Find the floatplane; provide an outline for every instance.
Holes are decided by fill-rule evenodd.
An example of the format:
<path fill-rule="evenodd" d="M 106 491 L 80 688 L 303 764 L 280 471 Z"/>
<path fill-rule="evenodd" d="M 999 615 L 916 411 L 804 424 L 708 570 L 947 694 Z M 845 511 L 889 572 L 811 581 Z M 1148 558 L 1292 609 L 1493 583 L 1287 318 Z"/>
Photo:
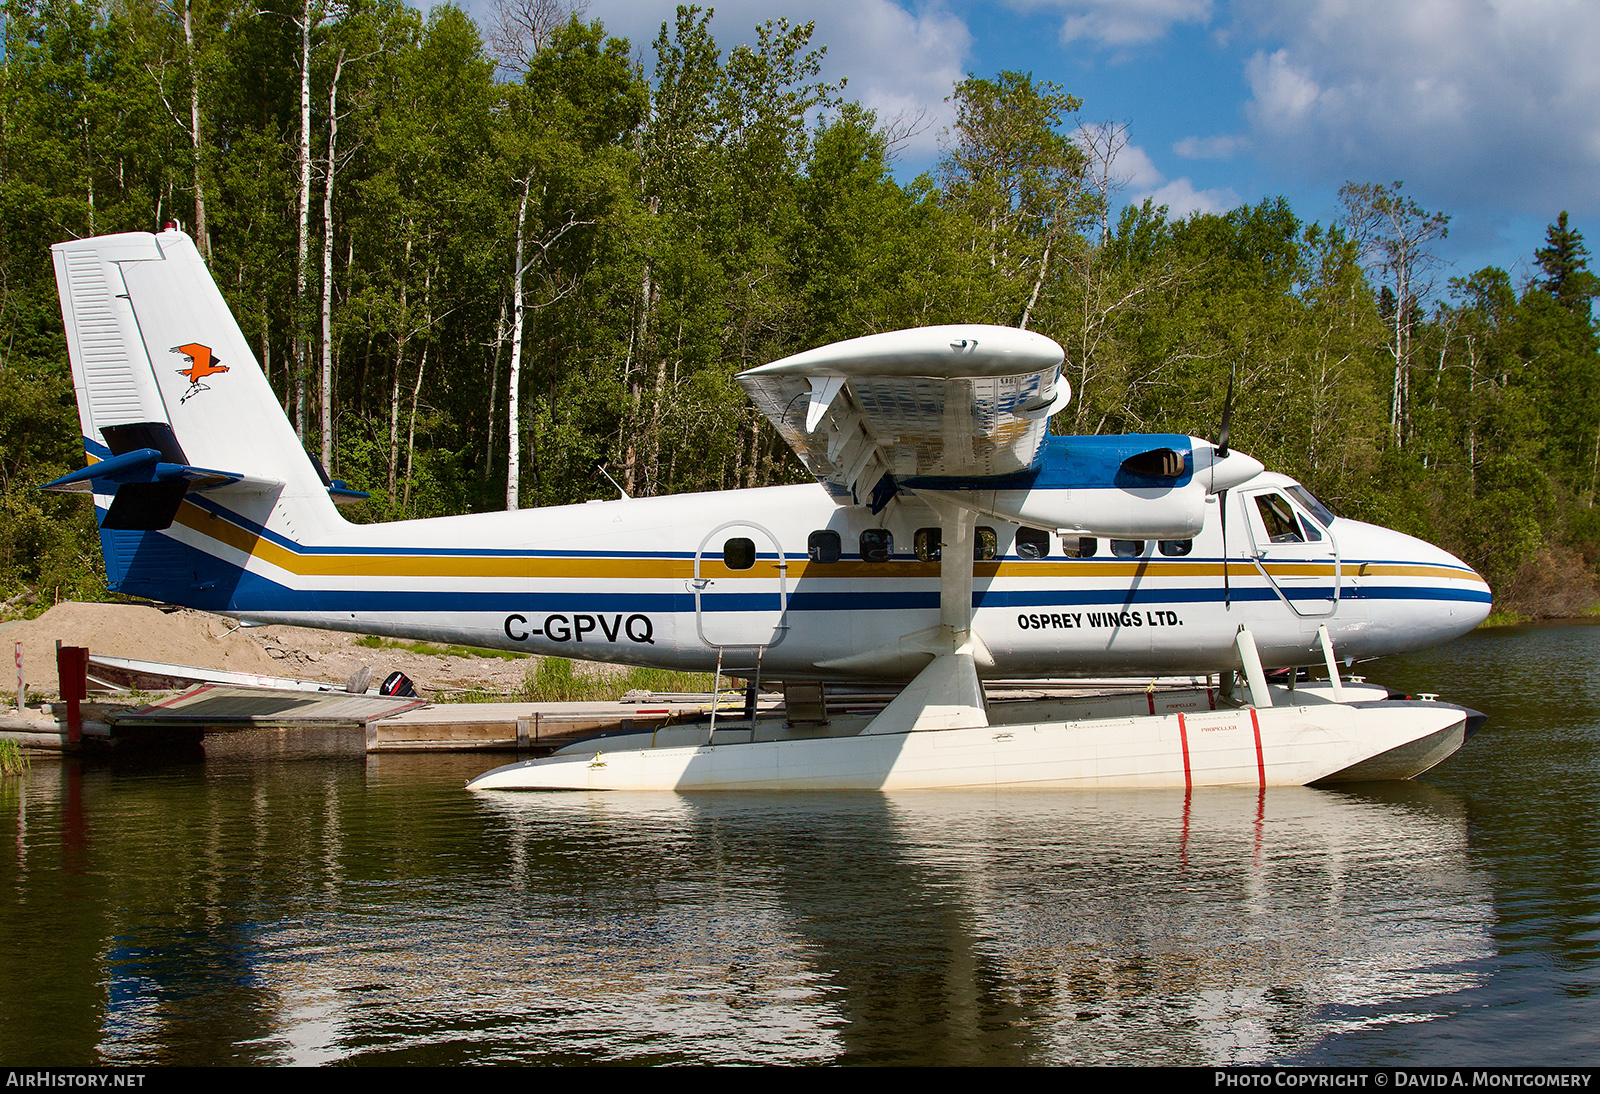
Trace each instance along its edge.
<path fill-rule="evenodd" d="M 872 335 L 814 349 L 740 373 L 738 381 L 814 476 L 817 483 L 368 524 L 347 523 L 337 505 L 363 496 L 328 478 L 301 446 L 192 241 L 176 229 L 62 242 L 53 253 L 88 466 L 45 487 L 93 494 L 109 585 L 120 592 L 239 618 L 675 669 L 728 672 L 790 689 L 790 716 L 599 736 L 477 777 L 474 788 L 885 788 L 1000 786 L 1193 787 L 1413 777 L 1457 750 L 1482 717 L 1449 703 L 1400 698 L 1340 673 L 1339 663 L 1443 643 L 1477 626 L 1490 610 L 1489 587 L 1468 565 L 1424 541 L 1333 513 L 1298 483 L 1229 448 L 1224 425 L 1217 441 L 1182 435 L 1055 436 L 1047 423 L 1070 399 L 1060 346 L 1038 333 L 986 325 L 941 326 Z M 1190 674 L 1195 687 L 1012 702 L 990 701 L 984 680 Z M 818 681 L 902 681 L 905 687 L 876 715 L 830 715 L 816 699 Z M 1270 684 L 1268 669 L 1325 666 L 1326 678 Z"/>

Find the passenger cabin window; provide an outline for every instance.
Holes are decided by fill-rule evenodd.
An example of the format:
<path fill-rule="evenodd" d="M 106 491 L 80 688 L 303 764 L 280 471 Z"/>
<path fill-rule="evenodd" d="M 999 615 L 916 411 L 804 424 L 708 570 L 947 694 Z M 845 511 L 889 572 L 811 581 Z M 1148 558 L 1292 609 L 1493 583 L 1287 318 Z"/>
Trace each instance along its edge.
<path fill-rule="evenodd" d="M 1024 559 L 1042 559 L 1049 555 L 1049 533 L 1035 529 L 1023 527 L 1019 529 L 1015 539 L 1014 548 L 1018 557 Z"/>
<path fill-rule="evenodd" d="M 731 538 L 725 542 L 723 558 L 727 568 L 731 570 L 746 570 L 752 568 L 756 557 L 755 546 L 752 540 L 745 538 Z"/>
<path fill-rule="evenodd" d="M 829 564 L 838 562 L 841 556 L 841 539 L 837 531 L 825 530 L 811 532 L 808 541 L 808 557 L 811 562 Z"/>
<path fill-rule="evenodd" d="M 1094 557 L 1098 551 L 1098 539 L 1093 537 L 1063 537 L 1062 542 L 1063 554 L 1070 558 L 1087 558 Z"/>
<path fill-rule="evenodd" d="M 1324 537 L 1317 524 L 1303 514 L 1299 514 L 1299 520 L 1306 542 L 1320 542 Z"/>
<path fill-rule="evenodd" d="M 974 561 L 985 561 L 995 559 L 997 552 L 997 535 L 994 528 L 980 525 L 976 530 L 974 545 Z"/>
<path fill-rule="evenodd" d="M 1254 500 L 1259 514 L 1271 543 L 1296 543 L 1304 541 L 1293 511 L 1287 499 L 1276 492 L 1256 496 Z"/>
<path fill-rule="evenodd" d="M 1113 556 L 1119 558 L 1136 558 L 1143 555 L 1145 548 L 1145 541 L 1111 539 L 1110 545 Z"/>
<path fill-rule="evenodd" d="M 914 553 L 916 558 L 925 562 L 934 562 L 942 560 L 942 528 L 924 528 L 916 531 L 914 539 Z M 981 526 L 975 529 L 973 556 L 975 561 L 993 560 L 997 553 L 997 536 L 993 527 Z"/>
<path fill-rule="evenodd" d="M 1181 540 L 1167 540 L 1159 541 L 1159 547 L 1160 553 L 1167 556 L 1180 557 L 1190 555 L 1193 546 L 1192 539 L 1185 539 Z"/>
<path fill-rule="evenodd" d="M 888 562 L 892 556 L 893 550 L 892 534 L 886 529 L 867 529 L 862 532 L 860 538 L 860 551 L 862 560 L 866 562 Z"/>

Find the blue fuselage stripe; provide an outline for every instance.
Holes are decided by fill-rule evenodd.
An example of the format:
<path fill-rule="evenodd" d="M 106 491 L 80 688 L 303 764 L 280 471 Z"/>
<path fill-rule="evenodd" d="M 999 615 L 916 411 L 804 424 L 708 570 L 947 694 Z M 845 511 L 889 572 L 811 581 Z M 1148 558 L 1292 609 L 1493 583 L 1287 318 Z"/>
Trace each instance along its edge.
<path fill-rule="evenodd" d="M 621 612 L 694 613 L 696 600 L 692 593 L 378 590 L 294 590 L 254 575 L 242 574 L 232 606 L 239 610 L 462 613 L 469 612 Z M 1117 588 L 974 591 L 973 608 L 990 609 L 1115 605 L 1157 607 L 1165 605 L 1221 603 L 1224 592 L 1219 588 L 1130 590 Z M 937 610 L 940 601 L 937 589 L 872 592 L 793 592 L 787 600 L 792 613 Z M 1491 602 L 1487 591 L 1413 588 L 1344 589 L 1341 599 L 1350 600 Z M 779 602 L 776 592 L 710 594 L 701 596 L 701 610 L 714 613 L 776 610 Z M 1279 594 L 1269 587 L 1233 587 L 1231 598 L 1240 602 L 1277 600 Z M 1289 597 L 1297 601 L 1327 599 L 1325 595 L 1309 590 L 1294 590 Z"/>

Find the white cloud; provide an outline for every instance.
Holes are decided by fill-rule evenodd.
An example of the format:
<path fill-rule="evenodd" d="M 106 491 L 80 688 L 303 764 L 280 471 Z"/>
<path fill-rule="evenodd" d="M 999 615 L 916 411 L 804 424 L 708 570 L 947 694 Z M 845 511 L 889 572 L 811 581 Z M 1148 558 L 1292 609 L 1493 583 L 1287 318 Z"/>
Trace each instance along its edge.
<path fill-rule="evenodd" d="M 1304 0 L 1289 5 L 1266 0 L 1235 0 L 1234 14 L 1271 44 L 1250 58 L 1246 72 L 1252 96 L 1246 108 L 1260 154 L 1308 177 L 1385 181 L 1401 178 L 1418 192 L 1451 206 L 1502 205 L 1547 217 L 1562 208 L 1600 213 L 1600 39 L 1600 6 L 1589 0 Z"/>
<path fill-rule="evenodd" d="M 1062 12 L 1061 42 L 1090 41 L 1113 47 L 1139 44 L 1159 39 L 1176 23 L 1206 23 L 1211 18 L 1212 0 L 1017 0 L 1012 6 L 1024 9 L 1053 9 Z"/>
<path fill-rule="evenodd" d="M 1258 53 L 1249 60 L 1246 72 L 1253 96 L 1249 108 L 1252 118 L 1260 128 L 1282 132 L 1302 125 L 1323 92 L 1308 71 L 1293 64 L 1287 50 L 1281 49 L 1269 55 Z"/>
<path fill-rule="evenodd" d="M 1238 153 L 1250 147 L 1250 143 L 1247 138 L 1236 135 L 1219 135 L 1203 138 L 1192 136 L 1186 137 L 1173 144 L 1173 151 L 1181 157 L 1189 159 L 1214 159 L 1225 160 L 1230 159 Z"/>
<path fill-rule="evenodd" d="M 1148 191 L 1165 183 L 1165 177 L 1145 150 L 1140 145 L 1128 144 L 1116 152 L 1109 175 L 1112 181 L 1124 188 L 1140 191 Z"/>
<path fill-rule="evenodd" d="M 1171 219 L 1182 219 L 1194 213 L 1216 214 L 1225 212 L 1240 205 L 1242 200 L 1237 193 L 1230 188 L 1220 188 L 1197 190 L 1187 177 L 1171 181 L 1148 193 L 1139 195 L 1136 200 L 1142 202 L 1147 196 L 1157 205 L 1167 205 Z"/>
<path fill-rule="evenodd" d="M 1147 152 L 1139 145 L 1128 143 L 1117 149 L 1112 159 L 1109 176 L 1112 183 L 1131 204 L 1141 204 L 1147 197 L 1157 205 L 1166 205 L 1172 218 L 1183 218 L 1193 213 L 1220 213 L 1241 205 L 1241 197 L 1230 188 L 1197 189 L 1188 177 L 1168 180 Z M 1081 130 L 1075 138 L 1082 146 L 1088 147 Z"/>

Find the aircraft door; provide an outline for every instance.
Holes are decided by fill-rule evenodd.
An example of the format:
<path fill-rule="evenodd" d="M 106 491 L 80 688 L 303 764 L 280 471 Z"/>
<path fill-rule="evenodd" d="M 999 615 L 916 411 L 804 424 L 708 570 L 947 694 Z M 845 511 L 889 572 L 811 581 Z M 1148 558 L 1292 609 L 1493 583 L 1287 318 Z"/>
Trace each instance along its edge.
<path fill-rule="evenodd" d="M 764 648 L 778 644 L 787 632 L 787 566 L 779 540 L 768 529 L 752 522 L 734 520 L 719 525 L 706 535 L 695 553 L 694 576 L 689 585 L 694 594 L 697 629 L 701 642 L 710 647 Z"/>
<path fill-rule="evenodd" d="M 1330 616 L 1337 610 L 1340 591 L 1340 561 L 1332 532 L 1293 504 L 1285 493 L 1275 488 L 1243 492 L 1241 499 L 1255 553 L 1255 563 L 1298 615 L 1310 617 Z"/>

